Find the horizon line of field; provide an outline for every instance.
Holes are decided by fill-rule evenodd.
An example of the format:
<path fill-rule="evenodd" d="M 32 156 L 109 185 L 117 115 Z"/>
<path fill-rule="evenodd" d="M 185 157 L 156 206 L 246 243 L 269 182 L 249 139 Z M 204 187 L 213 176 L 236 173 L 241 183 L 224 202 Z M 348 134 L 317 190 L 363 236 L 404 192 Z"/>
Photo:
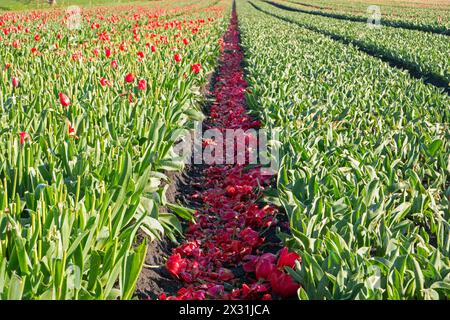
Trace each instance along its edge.
<path fill-rule="evenodd" d="M 287 2 L 298 4 L 309 7 L 311 7 L 319 9 L 334 9 L 334 7 L 322 5 L 320 4 L 320 0 L 312 0 L 312 4 L 310 4 L 296 0 L 284 0 Z M 402 5 L 394 1 L 392 2 L 389 5 L 390 8 L 409 8 L 413 9 L 418 8 L 413 5 L 414 1 L 409 1 L 411 2 L 411 6 L 408 5 L 408 1 L 402 1 L 405 3 Z M 344 5 L 341 3 L 342 6 L 349 8 L 349 7 L 353 7 L 352 2 L 353 1 L 350 1 Z M 432 2 L 430 4 L 431 8 L 438 9 L 440 7 L 433 7 L 433 6 Z M 357 2 L 364 5 L 364 2 L 360 1 Z M 430 7 L 425 7 L 426 9 L 430 8 Z M 416 3 L 420 3 L 420 0 L 419 1 Z M 382 0 L 381 3 L 383 3 Z M 335 3 L 330 3 L 333 4 Z"/>
<path fill-rule="evenodd" d="M 102 2 L 90 4 L 76 3 L 75 2 L 74 6 L 92 9 L 100 7 L 122 5 L 142 5 L 146 6 L 151 7 L 156 3 L 160 2 L 162 0 L 150 1 L 145 3 L 141 0 L 128 0 L 125 2 Z M 46 10 L 55 9 L 57 10 L 64 9 L 65 6 L 64 3 L 56 5 L 56 7 L 52 7 L 51 5 L 44 7 L 44 3 L 39 3 L 39 5 L 34 6 L 30 7 L 15 9 L 17 8 L 6 7 L 0 6 L 0 14 L 3 14 L 7 12 L 28 12 L 36 10 Z M 204 9 L 209 8 L 213 6 L 219 2 L 219 0 L 212 0 L 205 6 L 200 6 L 194 9 Z M 202 0 L 196 0 L 189 4 L 194 6 L 200 4 Z M 183 14 L 183 12 L 178 12 L 172 15 L 174 17 L 179 16 Z M 185 8 L 187 5 L 183 5 L 178 8 Z"/>
<path fill-rule="evenodd" d="M 344 20 L 354 22 L 367 22 L 367 18 L 363 17 L 351 16 L 345 14 L 337 13 L 331 13 L 322 11 L 312 10 L 306 10 L 298 8 L 287 6 L 283 4 L 268 0 L 262 0 L 262 1 L 277 7 L 284 10 L 296 12 L 300 12 L 305 14 L 314 15 L 330 18 L 338 20 Z M 441 28 L 433 26 L 427 25 L 415 25 L 411 23 L 404 21 L 399 21 L 383 20 L 383 24 L 390 27 L 404 29 L 413 30 L 448 36 L 450 36 L 450 30 L 446 28 Z M 307 5 L 295 2 L 287 1 L 289 2 L 305 6 Z"/>
<path fill-rule="evenodd" d="M 426 84 L 431 85 L 441 90 L 446 94 L 450 96 L 450 87 L 445 79 L 440 76 L 433 73 L 426 73 L 419 70 L 419 68 L 406 63 L 403 60 L 392 57 L 387 57 L 378 51 L 376 50 L 367 48 L 359 40 L 350 40 L 336 34 L 313 27 L 303 25 L 286 17 L 282 17 L 267 11 L 259 7 L 250 0 L 249 3 L 254 9 L 283 21 L 297 25 L 297 26 L 325 36 L 334 41 L 339 42 L 345 45 L 353 45 L 358 50 L 373 58 L 378 59 L 388 64 L 390 67 L 405 71 L 413 78 L 419 80 Z M 264 2 L 269 2 L 267 1 L 261 0 Z"/>

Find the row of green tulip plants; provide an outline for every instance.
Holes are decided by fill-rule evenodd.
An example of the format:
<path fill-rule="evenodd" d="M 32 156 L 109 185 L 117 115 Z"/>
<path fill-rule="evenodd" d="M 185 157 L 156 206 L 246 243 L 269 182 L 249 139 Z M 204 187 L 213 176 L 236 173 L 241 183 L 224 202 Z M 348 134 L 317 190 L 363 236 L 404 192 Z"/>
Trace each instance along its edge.
<path fill-rule="evenodd" d="M 230 5 L 225 1 L 204 1 L 200 5 L 181 11 L 167 4 L 165 10 L 178 16 L 165 15 L 151 6 L 124 6 L 83 10 L 79 22 L 70 19 L 80 18 L 58 10 L 27 13 L 5 14 L 0 20 L 6 30 L 0 39 L 0 299 L 129 299 L 133 297 L 135 285 L 144 262 L 147 241 L 136 244 L 137 232 L 144 232 L 151 241 L 164 235 L 173 239 L 182 231 L 177 215 L 189 219 L 191 211 L 167 202 L 165 195 L 169 181 L 166 172 L 182 170 L 183 161 L 174 154 L 172 137 L 193 125 L 193 121 L 202 117 L 199 106 L 203 99 L 200 90 L 215 66 L 220 49 L 220 38 L 226 27 Z M 176 209 L 176 215 L 161 207 Z"/>
<path fill-rule="evenodd" d="M 409 3 L 393 3 L 390 1 L 378 1 L 375 3 L 372 1 L 342 1 L 338 0 L 328 1 L 318 1 L 288 0 L 287 2 L 296 8 L 300 8 L 301 10 L 343 19 L 348 19 L 358 21 L 366 21 L 374 16 L 375 8 L 380 12 L 382 24 L 395 27 L 401 27 L 437 33 L 450 34 L 450 22 L 449 18 L 450 12 L 450 5 L 443 3 L 436 3 L 425 6 L 423 4 L 411 2 Z"/>
<path fill-rule="evenodd" d="M 363 49 L 371 52 L 375 55 L 390 59 L 427 77 L 436 78 L 448 88 L 450 83 L 450 37 L 444 35 L 392 27 L 381 24 L 381 27 L 373 27 L 365 22 L 357 22 L 337 19 L 288 10 L 276 7 L 277 2 L 289 6 L 286 2 L 275 0 L 270 3 L 259 0 L 251 2 L 262 10 L 306 28 L 340 39 Z"/>
<path fill-rule="evenodd" d="M 291 273 L 301 285 L 297 295 L 301 299 L 445 299 L 450 297 L 450 128 L 450 98 L 439 90 L 355 49 L 315 32 L 256 10 L 248 1 L 238 1 L 237 6 L 243 47 L 246 55 L 245 70 L 249 87 L 247 98 L 248 106 L 263 122 L 268 129 L 278 130 L 281 148 L 277 188 L 268 193 L 267 199 L 283 206 L 289 219 L 291 234 L 279 232 L 279 236 L 303 258 Z"/>

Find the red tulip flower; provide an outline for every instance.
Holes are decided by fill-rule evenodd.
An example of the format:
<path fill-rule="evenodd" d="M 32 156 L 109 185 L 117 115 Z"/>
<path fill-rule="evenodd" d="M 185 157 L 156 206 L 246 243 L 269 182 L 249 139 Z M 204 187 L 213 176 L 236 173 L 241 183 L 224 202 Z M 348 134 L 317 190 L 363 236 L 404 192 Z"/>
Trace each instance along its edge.
<path fill-rule="evenodd" d="M 20 143 L 22 146 L 25 142 L 25 140 L 29 140 L 30 138 L 30 136 L 28 132 L 21 132 L 19 133 L 20 139 Z"/>
<path fill-rule="evenodd" d="M 71 102 L 68 96 L 63 93 L 59 93 L 59 96 L 60 102 L 62 106 L 66 107 L 70 106 Z"/>
<path fill-rule="evenodd" d="M 289 266 L 287 267 L 294 268 L 295 266 L 295 261 L 298 260 L 300 261 L 300 257 L 297 253 L 293 252 L 289 252 L 287 247 L 284 247 L 284 248 L 280 250 L 277 265 L 278 268 L 284 268 L 284 266 Z"/>
<path fill-rule="evenodd" d="M 169 258 L 166 263 L 167 270 L 173 275 L 177 277 L 186 267 L 187 263 L 185 259 L 181 258 L 180 254 L 174 254 L 169 257 Z"/>
<path fill-rule="evenodd" d="M 196 74 L 198 74 L 201 70 L 201 64 L 196 63 L 198 64 L 194 64 L 191 66 L 191 70 Z"/>
<path fill-rule="evenodd" d="M 105 86 L 109 84 L 109 82 L 106 78 L 102 77 L 104 78 L 101 78 L 100 83 L 102 86 Z"/>
<path fill-rule="evenodd" d="M 174 59 L 177 63 L 181 62 L 182 58 L 181 54 L 177 53 L 178 54 L 175 54 L 173 58 L 174 58 Z"/>
<path fill-rule="evenodd" d="M 270 280 L 272 288 L 272 292 L 284 298 L 290 297 L 295 295 L 300 287 L 300 285 L 294 281 L 294 280 L 290 275 L 278 270 L 273 272 Z"/>
<path fill-rule="evenodd" d="M 151 48 L 151 52 L 153 53 L 156 52 L 157 49 L 156 46 L 153 45 L 149 48 Z"/>
<path fill-rule="evenodd" d="M 139 90 L 143 90 L 143 91 L 147 89 L 147 83 L 145 79 L 141 79 L 140 81 L 139 79 L 138 88 Z"/>
<path fill-rule="evenodd" d="M 255 273 L 257 279 L 263 279 L 267 280 L 270 279 L 271 275 L 276 269 L 274 264 L 267 260 L 261 259 L 256 265 Z"/>
<path fill-rule="evenodd" d="M 186 38 L 184 38 L 183 41 L 184 44 L 187 45 L 189 44 L 189 40 Z"/>
<path fill-rule="evenodd" d="M 271 276 L 271 275 L 276 269 L 274 262 L 275 262 L 276 256 L 270 253 L 266 253 L 261 256 L 258 260 L 256 264 L 255 270 L 256 278 L 258 279 L 262 279 L 269 280 Z"/>
<path fill-rule="evenodd" d="M 118 68 L 118 64 L 117 60 L 112 60 L 111 62 L 111 66 L 113 69 L 117 69 Z"/>
<path fill-rule="evenodd" d="M 138 51 L 140 52 L 137 52 L 137 55 L 140 61 L 141 60 L 145 57 L 145 55 L 142 51 Z"/>
<path fill-rule="evenodd" d="M 131 83 L 133 82 L 135 77 L 134 76 L 132 73 L 130 73 L 125 76 L 125 80 L 127 83 Z"/>
<path fill-rule="evenodd" d="M 258 232 L 253 230 L 251 227 L 247 227 L 239 233 L 239 237 L 247 244 L 251 246 L 255 247 L 262 243 L 263 241 L 264 240 L 260 237 Z"/>
<path fill-rule="evenodd" d="M 12 79 L 12 84 L 14 88 L 17 88 L 19 86 L 19 82 L 18 78 L 17 78 L 13 76 Z"/>

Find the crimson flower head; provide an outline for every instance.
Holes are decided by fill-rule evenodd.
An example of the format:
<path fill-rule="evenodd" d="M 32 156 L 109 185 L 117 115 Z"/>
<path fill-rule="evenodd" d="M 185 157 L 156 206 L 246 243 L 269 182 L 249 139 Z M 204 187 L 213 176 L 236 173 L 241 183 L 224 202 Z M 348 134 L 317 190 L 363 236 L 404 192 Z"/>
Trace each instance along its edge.
<path fill-rule="evenodd" d="M 111 55 L 111 50 L 109 48 L 105 48 L 105 55 L 108 59 Z"/>
<path fill-rule="evenodd" d="M 25 140 L 30 139 L 30 136 L 28 132 L 21 132 L 19 133 L 20 139 L 20 143 L 22 146 L 25 142 Z"/>
<path fill-rule="evenodd" d="M 257 279 L 261 279 L 270 280 L 272 274 L 276 269 L 274 262 L 275 262 L 276 256 L 270 253 L 266 253 L 259 257 L 259 258 L 256 264 L 255 270 L 255 274 Z"/>
<path fill-rule="evenodd" d="M 66 94 L 62 93 L 59 93 L 59 97 L 61 105 L 65 107 L 66 107 L 70 106 L 71 102 L 69 98 Z"/>
<path fill-rule="evenodd" d="M 278 268 L 282 268 L 285 266 L 289 266 L 287 267 L 294 268 L 295 266 L 295 261 L 298 260 L 300 261 L 300 257 L 297 253 L 293 252 L 289 252 L 287 247 L 284 247 L 284 248 L 280 250 L 277 265 Z"/>
<path fill-rule="evenodd" d="M 198 74 L 201 70 L 202 66 L 201 68 L 201 64 L 198 63 L 196 64 L 191 65 L 191 70 L 196 74 Z"/>
<path fill-rule="evenodd" d="M 111 67 L 115 69 L 119 68 L 118 67 L 118 63 L 117 60 L 112 60 L 111 63 Z"/>
<path fill-rule="evenodd" d="M 137 55 L 140 60 L 142 60 L 145 56 L 145 55 L 142 51 L 139 51 L 138 53 L 137 51 Z"/>
<path fill-rule="evenodd" d="M 174 59 L 177 63 L 181 62 L 182 58 L 181 54 L 177 53 L 178 54 L 175 54 L 173 58 L 174 58 Z"/>
<path fill-rule="evenodd" d="M 35 41 L 39 41 L 40 39 L 40 35 L 38 34 L 37 33 L 34 37 Z"/>
<path fill-rule="evenodd" d="M 263 239 L 260 237 L 258 232 L 254 230 L 250 227 L 247 227 L 239 233 L 239 236 L 243 242 L 244 241 L 247 244 L 254 247 L 257 246 L 262 243 Z"/>
<path fill-rule="evenodd" d="M 183 41 L 184 44 L 187 45 L 189 44 L 189 40 L 186 38 L 184 38 Z"/>
<path fill-rule="evenodd" d="M 105 86 L 109 84 L 109 82 L 106 78 L 102 77 L 104 78 L 101 78 L 100 83 L 102 86 Z"/>
<path fill-rule="evenodd" d="M 140 81 L 139 79 L 138 88 L 140 90 L 146 90 L 147 88 L 147 81 L 145 79 L 141 79 Z"/>
<path fill-rule="evenodd" d="M 149 48 L 151 48 L 151 50 L 153 53 L 156 52 L 156 48 L 157 49 L 155 45 L 153 45 Z"/>
<path fill-rule="evenodd" d="M 300 286 L 299 284 L 295 282 L 293 278 L 288 274 L 287 274 L 278 270 L 273 272 L 270 280 L 272 288 L 272 292 L 284 298 L 290 297 L 295 295 Z"/>
<path fill-rule="evenodd" d="M 177 253 L 170 256 L 166 264 L 167 270 L 173 275 L 177 277 L 186 267 L 187 263 L 185 259 L 181 258 L 181 255 Z"/>
<path fill-rule="evenodd" d="M 13 76 L 11 81 L 12 81 L 13 88 L 14 86 L 15 88 L 19 86 L 19 82 L 18 78 Z"/>
<path fill-rule="evenodd" d="M 128 83 L 132 83 L 133 82 L 135 77 L 134 76 L 132 73 L 128 73 L 125 77 L 125 81 Z"/>
<path fill-rule="evenodd" d="M 161 293 L 160 294 L 158 298 L 160 300 L 167 300 L 167 295 L 163 292 Z"/>

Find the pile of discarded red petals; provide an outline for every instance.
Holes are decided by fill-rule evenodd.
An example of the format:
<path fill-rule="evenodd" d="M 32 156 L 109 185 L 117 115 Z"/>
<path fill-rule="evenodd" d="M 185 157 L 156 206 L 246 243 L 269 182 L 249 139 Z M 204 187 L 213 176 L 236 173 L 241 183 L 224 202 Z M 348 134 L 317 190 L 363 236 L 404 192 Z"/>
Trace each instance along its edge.
<path fill-rule="evenodd" d="M 269 178 L 260 174 L 260 169 L 256 168 L 249 169 L 241 165 L 216 165 L 205 168 L 198 182 L 203 190 L 191 196 L 202 203 L 202 208 L 195 213 L 196 224 L 190 224 L 186 231 L 186 242 L 174 249 L 166 264 L 167 270 L 175 277 L 182 281 L 184 286 L 173 296 L 168 296 L 164 293 L 160 295 L 161 299 L 272 299 L 272 295 L 284 298 L 295 295 L 300 285 L 286 272 L 285 267 L 294 268 L 296 260 L 301 260 L 298 255 L 284 247 L 277 254 L 265 253 L 259 249 L 265 242 L 262 232 L 268 228 L 277 225 L 276 209 L 268 205 L 260 207 L 256 203 Z M 243 54 L 239 46 L 239 35 L 237 27 L 237 18 L 234 11 L 229 29 L 224 38 L 223 49 L 217 81 L 214 91 L 215 101 L 210 110 L 210 123 L 216 129 L 233 128 L 246 129 L 259 127 L 259 122 L 252 119 L 246 114 L 245 97 L 246 84 L 241 66 Z M 234 270 L 242 270 L 238 276 Z"/>

